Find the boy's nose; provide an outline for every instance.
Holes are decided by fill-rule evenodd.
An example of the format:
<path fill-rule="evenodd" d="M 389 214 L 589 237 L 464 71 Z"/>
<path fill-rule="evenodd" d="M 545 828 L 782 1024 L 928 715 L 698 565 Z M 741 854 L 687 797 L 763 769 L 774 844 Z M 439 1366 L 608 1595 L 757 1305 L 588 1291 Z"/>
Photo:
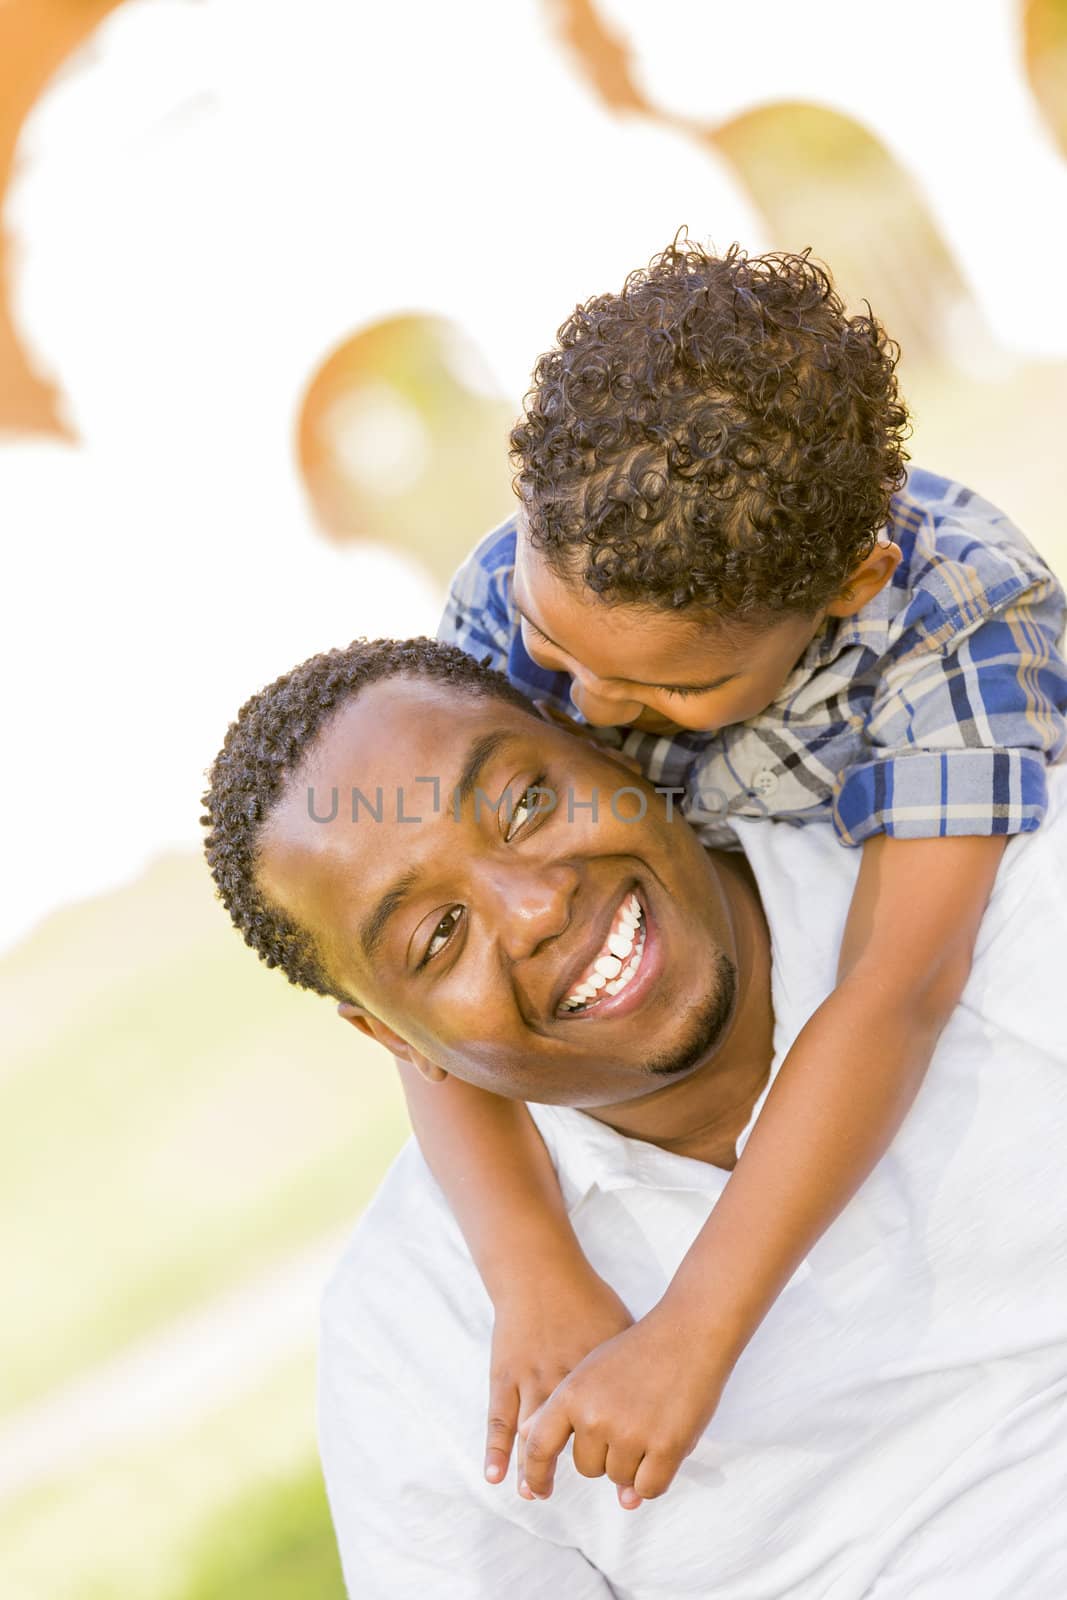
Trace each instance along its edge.
<path fill-rule="evenodd" d="M 572 702 L 590 724 L 597 726 L 624 726 L 634 721 L 644 709 L 643 704 L 624 694 L 616 694 L 606 689 L 598 679 L 593 684 L 587 679 L 574 677 L 572 681 L 571 696 Z"/>
<path fill-rule="evenodd" d="M 517 962 L 533 955 L 541 945 L 564 932 L 571 920 L 571 906 L 578 879 L 575 869 L 563 863 L 546 864 L 512 862 L 495 865 L 483 878 L 483 893 L 486 899 L 485 911 L 495 923 L 500 942 L 511 959 Z"/>

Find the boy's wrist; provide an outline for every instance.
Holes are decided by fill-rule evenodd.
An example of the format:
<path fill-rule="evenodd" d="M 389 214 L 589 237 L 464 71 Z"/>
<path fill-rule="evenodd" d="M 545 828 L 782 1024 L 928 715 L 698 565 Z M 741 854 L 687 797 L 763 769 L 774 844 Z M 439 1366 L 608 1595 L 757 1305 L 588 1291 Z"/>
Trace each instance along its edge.
<path fill-rule="evenodd" d="M 554 1232 L 549 1235 L 537 1234 L 531 1237 L 509 1237 L 507 1252 L 479 1264 L 481 1275 L 495 1307 L 543 1294 L 549 1285 L 563 1292 L 572 1286 L 576 1292 L 601 1279 L 583 1254 L 576 1240 Z"/>
<path fill-rule="evenodd" d="M 668 1286 L 660 1300 L 646 1315 L 689 1352 L 689 1357 L 720 1373 L 729 1373 L 747 1344 L 758 1321 L 746 1317 L 740 1310 L 724 1303 L 721 1295 L 703 1293 L 692 1285 L 676 1278 Z"/>

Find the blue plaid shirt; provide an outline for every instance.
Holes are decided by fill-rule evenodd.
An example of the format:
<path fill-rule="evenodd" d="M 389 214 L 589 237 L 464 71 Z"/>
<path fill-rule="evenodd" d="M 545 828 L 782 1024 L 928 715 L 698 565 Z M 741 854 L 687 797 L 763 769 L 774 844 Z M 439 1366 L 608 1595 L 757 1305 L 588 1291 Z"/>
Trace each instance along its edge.
<path fill-rule="evenodd" d="M 708 844 L 732 844 L 731 816 L 768 816 L 795 824 L 830 819 L 844 844 L 855 845 L 880 832 L 903 838 L 1017 833 L 1036 829 L 1046 810 L 1046 767 L 1067 748 L 1067 667 L 1061 654 L 1065 612 L 1064 592 L 1024 537 L 997 509 L 962 485 L 913 468 L 905 490 L 893 498 L 887 530 L 904 554 L 890 584 L 854 617 L 827 620 L 773 701 L 757 718 L 710 733 L 649 734 L 600 729 L 597 736 L 635 757 L 653 784 L 678 792 L 680 807 Z M 516 532 L 513 518 L 483 540 L 454 579 L 438 635 L 506 673 L 519 689 L 581 720 L 570 702 L 570 677 L 540 668 L 525 651 L 512 598 Z"/>

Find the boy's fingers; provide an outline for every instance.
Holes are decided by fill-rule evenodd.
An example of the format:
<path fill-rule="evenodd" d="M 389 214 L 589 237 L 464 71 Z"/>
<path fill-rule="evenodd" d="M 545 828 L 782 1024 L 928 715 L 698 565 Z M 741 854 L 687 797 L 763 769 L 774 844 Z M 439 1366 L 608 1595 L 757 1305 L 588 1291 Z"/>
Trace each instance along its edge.
<path fill-rule="evenodd" d="M 534 1499 L 525 1478 L 525 1437 L 522 1430 L 524 1424 L 520 1423 L 519 1431 L 517 1435 L 515 1451 L 516 1459 L 516 1477 L 517 1491 L 522 1498 L 529 1501 Z"/>
<path fill-rule="evenodd" d="M 518 1425 L 515 1446 L 516 1483 L 519 1494 L 525 1499 L 533 1498 L 525 1482 L 525 1431 L 533 1416 L 547 1397 L 547 1391 L 540 1385 L 531 1390 L 520 1390 L 519 1402 Z"/>
<path fill-rule="evenodd" d="M 575 1470 L 580 1474 L 588 1478 L 602 1477 L 606 1471 L 606 1459 L 608 1455 L 608 1443 L 603 1437 L 589 1432 L 579 1433 L 575 1432 L 572 1457 Z"/>
<path fill-rule="evenodd" d="M 625 1509 L 633 1509 L 642 1502 L 633 1487 L 643 1458 L 643 1449 L 639 1446 L 626 1446 L 614 1442 L 609 1445 L 606 1455 L 605 1471 L 610 1480 L 617 1486 L 619 1502 Z"/>
<path fill-rule="evenodd" d="M 571 1435 L 573 1428 L 564 1403 L 550 1398 L 543 1407 L 522 1425 L 524 1440 L 524 1482 L 535 1497 L 548 1497 L 552 1491 L 556 1461 Z"/>
<path fill-rule="evenodd" d="M 502 1481 L 506 1474 L 514 1442 L 518 1418 L 519 1395 L 513 1384 L 501 1384 L 491 1383 L 491 1388 L 484 1471 L 487 1480 L 494 1483 Z"/>
<path fill-rule="evenodd" d="M 674 1454 L 653 1452 L 645 1455 L 638 1468 L 633 1481 L 634 1490 L 643 1499 L 654 1498 L 664 1494 L 672 1482 L 680 1463 L 679 1458 Z"/>

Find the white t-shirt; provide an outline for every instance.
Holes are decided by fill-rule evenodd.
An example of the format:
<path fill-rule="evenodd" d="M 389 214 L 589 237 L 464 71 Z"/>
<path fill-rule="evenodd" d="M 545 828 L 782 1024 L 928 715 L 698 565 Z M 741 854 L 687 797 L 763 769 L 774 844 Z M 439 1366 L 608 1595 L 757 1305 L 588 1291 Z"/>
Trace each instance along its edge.
<path fill-rule="evenodd" d="M 499 1600 L 678 1600 L 1062 1600 L 1067 1593 L 1067 768 L 1052 772 L 1050 815 L 1041 830 L 1008 845 L 963 1000 L 941 1040 L 918 1098 L 887 1156 L 792 1279 L 742 1356 L 707 1432 L 663 1498 L 624 1513 L 608 1480 L 586 1480 L 562 1459 L 551 1499 L 531 1504 L 482 1478 L 492 1309 L 455 1223 L 413 1143 L 401 1153 L 358 1229 L 327 1293 L 323 1314 L 320 1429 L 325 1474 L 349 1590 L 354 1599 Z M 638 1316 L 656 1301 L 728 1179 L 720 1169 L 623 1137 L 576 1110 L 533 1106 L 585 1252 Z M 773 931 L 776 1066 L 807 1017 L 832 987 L 838 946 L 859 860 L 826 829 L 756 821 L 739 828 Z"/>

